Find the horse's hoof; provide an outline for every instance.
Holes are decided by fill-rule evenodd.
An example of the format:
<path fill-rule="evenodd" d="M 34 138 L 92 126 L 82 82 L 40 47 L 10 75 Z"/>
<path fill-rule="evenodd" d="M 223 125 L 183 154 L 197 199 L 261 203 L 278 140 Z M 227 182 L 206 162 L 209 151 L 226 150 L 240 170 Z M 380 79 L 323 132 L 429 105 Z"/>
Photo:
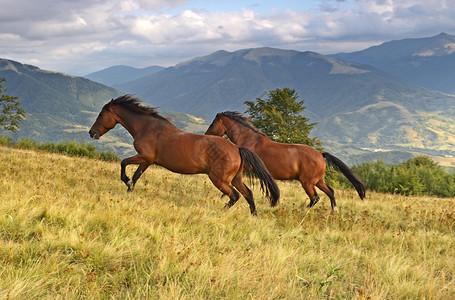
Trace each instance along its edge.
<path fill-rule="evenodd" d="M 127 192 L 132 192 L 134 188 L 134 185 L 131 179 L 126 183 L 126 184 L 128 188 Z"/>

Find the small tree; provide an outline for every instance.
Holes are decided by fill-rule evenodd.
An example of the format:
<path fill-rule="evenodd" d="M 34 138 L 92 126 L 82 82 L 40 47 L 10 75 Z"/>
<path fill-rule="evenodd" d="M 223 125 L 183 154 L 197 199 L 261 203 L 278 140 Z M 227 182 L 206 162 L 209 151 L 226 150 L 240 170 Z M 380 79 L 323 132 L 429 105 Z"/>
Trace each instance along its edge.
<path fill-rule="evenodd" d="M 286 88 L 281 89 L 277 89 L 269 91 L 269 98 L 265 100 L 257 98 L 256 102 L 250 101 L 244 102 L 248 107 L 246 111 L 250 116 L 252 124 L 274 141 L 285 143 L 294 143 L 305 144 L 322 150 L 322 142 L 318 139 L 309 137 L 310 132 L 317 123 L 308 123 L 309 119 L 301 115 L 305 108 L 304 101 L 297 101 L 299 96 L 294 89 Z"/>
<path fill-rule="evenodd" d="M 3 88 L 2 83 L 6 81 L 4 78 L 0 78 L 0 129 L 8 130 L 14 132 L 19 131 L 19 122 L 25 118 L 25 111 L 20 107 L 20 103 L 17 99 L 19 97 L 15 97 L 4 94 L 7 90 Z"/>

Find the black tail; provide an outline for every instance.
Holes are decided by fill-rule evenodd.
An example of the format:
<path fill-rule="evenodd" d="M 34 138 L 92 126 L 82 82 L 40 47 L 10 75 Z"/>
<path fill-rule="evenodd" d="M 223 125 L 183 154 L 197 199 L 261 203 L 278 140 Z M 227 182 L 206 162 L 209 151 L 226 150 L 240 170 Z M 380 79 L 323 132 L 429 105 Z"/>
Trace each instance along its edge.
<path fill-rule="evenodd" d="M 350 168 L 344 163 L 339 159 L 332 155 L 328 153 L 322 153 L 322 154 L 326 161 L 328 165 L 332 166 L 333 167 L 337 170 L 341 172 L 353 185 L 357 191 L 359 195 L 362 200 L 365 198 L 365 186 L 361 181 L 356 174 L 354 174 Z"/>
<path fill-rule="evenodd" d="M 256 174 L 260 181 L 261 186 L 261 190 L 265 193 L 269 200 L 271 206 L 276 206 L 279 200 L 280 194 L 279 188 L 273 178 L 268 171 L 260 158 L 254 153 L 248 149 L 244 147 L 239 147 L 239 152 L 242 159 L 245 165 L 245 170 L 252 171 Z"/>

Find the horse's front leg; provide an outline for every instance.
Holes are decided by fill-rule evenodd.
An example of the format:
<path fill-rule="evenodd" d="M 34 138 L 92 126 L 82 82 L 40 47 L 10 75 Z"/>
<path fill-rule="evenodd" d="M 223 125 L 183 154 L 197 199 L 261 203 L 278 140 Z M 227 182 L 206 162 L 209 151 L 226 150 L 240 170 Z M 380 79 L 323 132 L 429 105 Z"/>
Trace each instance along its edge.
<path fill-rule="evenodd" d="M 135 182 L 134 178 L 138 179 L 142 173 L 148 166 L 149 165 L 145 160 L 140 154 L 137 154 L 131 157 L 127 158 L 125 158 L 121 163 L 121 180 L 127 185 L 129 193 L 133 190 Z M 126 174 L 126 166 L 130 165 L 131 164 L 138 164 L 140 165 L 133 176 L 133 180 L 130 179 Z M 140 169 L 143 169 L 143 171 L 139 172 Z M 137 172 L 140 175 L 136 175 Z M 144 167 L 140 168 L 142 167 L 140 166 L 146 166 Z"/>

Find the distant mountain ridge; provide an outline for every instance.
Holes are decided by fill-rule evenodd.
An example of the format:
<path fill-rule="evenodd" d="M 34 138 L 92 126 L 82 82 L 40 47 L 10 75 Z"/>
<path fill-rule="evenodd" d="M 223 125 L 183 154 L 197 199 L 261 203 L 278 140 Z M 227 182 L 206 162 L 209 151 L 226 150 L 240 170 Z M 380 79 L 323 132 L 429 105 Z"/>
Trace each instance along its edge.
<path fill-rule="evenodd" d="M 330 56 L 335 58 L 347 61 L 370 65 L 398 77 L 420 86 L 453 94 L 455 94 L 455 35 L 451 35 L 442 33 L 434 37 L 406 39 L 387 42 L 364 50 L 351 53 L 339 53 Z"/>
<path fill-rule="evenodd" d="M 378 71 L 370 67 L 337 60 L 314 52 L 302 52 L 269 48 L 257 48 L 240 50 L 233 52 L 219 51 L 203 57 L 199 57 L 176 65 L 162 71 L 128 83 L 114 86 L 117 88 L 138 95 L 152 104 L 172 110 L 183 111 L 209 119 L 217 112 L 221 110 L 243 110 L 243 104 L 245 100 L 253 100 L 257 97 L 265 95 L 268 90 L 279 87 L 288 86 L 305 92 L 302 97 L 309 98 L 313 92 L 318 93 L 311 86 L 325 80 L 337 80 L 337 76 L 377 76 Z M 311 111 L 320 117 L 331 111 L 316 109 Z M 341 108 L 336 108 L 337 102 L 327 99 L 335 107 L 329 109 L 350 109 L 344 103 Z M 306 102 L 311 106 L 319 104 Z M 396 81 L 395 77 L 389 81 Z"/>
<path fill-rule="evenodd" d="M 95 72 L 85 75 L 84 77 L 93 81 L 101 83 L 108 86 L 112 86 L 124 83 L 138 79 L 145 76 L 150 75 L 165 69 L 164 67 L 158 66 L 152 66 L 144 68 L 136 68 L 128 66 L 121 65 L 117 65 Z"/>

